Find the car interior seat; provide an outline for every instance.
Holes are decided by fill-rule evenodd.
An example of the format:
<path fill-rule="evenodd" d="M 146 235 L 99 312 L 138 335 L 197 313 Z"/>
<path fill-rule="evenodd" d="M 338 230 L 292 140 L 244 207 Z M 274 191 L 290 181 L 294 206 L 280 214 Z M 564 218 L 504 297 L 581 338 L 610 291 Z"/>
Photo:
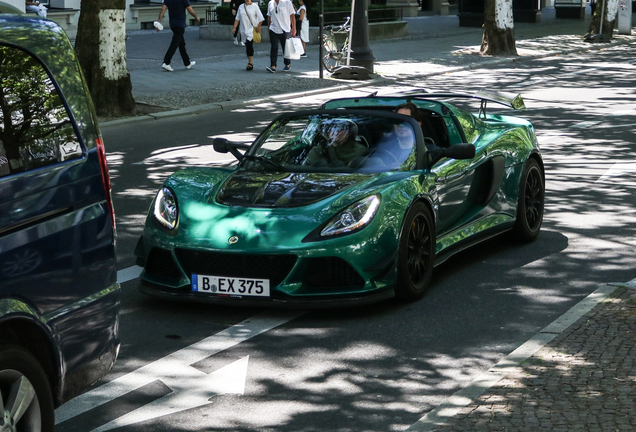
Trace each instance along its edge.
<path fill-rule="evenodd" d="M 422 128 L 423 136 L 432 139 L 438 147 L 449 147 L 450 142 L 446 125 L 442 117 L 437 113 L 433 111 L 422 109 L 420 109 L 419 112 L 422 123 Z"/>

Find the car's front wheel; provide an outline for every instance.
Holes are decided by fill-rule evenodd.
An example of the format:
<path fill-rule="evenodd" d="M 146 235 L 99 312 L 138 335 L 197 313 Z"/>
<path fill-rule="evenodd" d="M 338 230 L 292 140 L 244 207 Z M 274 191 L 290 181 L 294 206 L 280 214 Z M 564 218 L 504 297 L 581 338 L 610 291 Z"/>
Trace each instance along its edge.
<path fill-rule="evenodd" d="M 538 236 L 542 223 L 544 211 L 544 200 L 545 190 L 543 173 L 538 162 L 534 159 L 529 159 L 525 167 L 520 183 L 516 222 L 513 231 L 514 234 L 517 239 L 524 242 L 532 241 Z"/>
<path fill-rule="evenodd" d="M 2 425 L 1 430 L 25 432 L 52 432 L 54 428 L 54 408 L 52 394 L 47 376 L 37 359 L 29 352 L 21 347 L 13 345 L 0 345 L 0 421 Z"/>
<path fill-rule="evenodd" d="M 398 260 L 398 282 L 396 288 L 396 297 L 405 300 L 415 300 L 421 298 L 430 284 L 435 258 L 435 233 L 433 220 L 430 212 L 425 204 L 418 202 L 411 209 L 405 219 L 401 233 Z"/>

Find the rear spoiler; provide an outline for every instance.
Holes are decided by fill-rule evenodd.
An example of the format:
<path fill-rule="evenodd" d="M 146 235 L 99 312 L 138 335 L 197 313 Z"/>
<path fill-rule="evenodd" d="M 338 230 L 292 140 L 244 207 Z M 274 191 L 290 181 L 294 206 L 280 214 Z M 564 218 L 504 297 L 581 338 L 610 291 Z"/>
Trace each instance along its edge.
<path fill-rule="evenodd" d="M 399 95 L 383 96 L 377 96 L 377 91 L 369 94 L 363 97 L 358 97 L 338 99 L 324 103 L 323 108 L 331 102 L 346 101 L 352 100 L 356 103 L 360 103 L 366 99 L 371 100 L 376 99 L 401 101 L 422 100 L 430 99 L 435 100 L 458 98 L 473 99 L 481 100 L 481 106 L 479 112 L 479 118 L 486 118 L 486 108 L 488 102 L 496 103 L 502 105 L 518 110 L 526 110 L 525 104 L 520 94 L 481 90 L 473 94 L 463 93 L 438 93 L 430 92 L 425 89 L 419 89 L 412 92 L 404 93 Z M 339 106 L 349 108 L 351 106 Z"/>
<path fill-rule="evenodd" d="M 484 90 L 480 90 L 473 94 L 463 93 L 430 93 L 425 91 L 425 93 L 408 94 L 410 98 L 427 99 L 460 98 L 476 99 L 481 100 L 481 104 L 479 116 L 481 118 L 486 116 L 486 110 L 487 102 L 491 102 L 507 106 L 516 110 L 527 110 L 521 94 Z"/>

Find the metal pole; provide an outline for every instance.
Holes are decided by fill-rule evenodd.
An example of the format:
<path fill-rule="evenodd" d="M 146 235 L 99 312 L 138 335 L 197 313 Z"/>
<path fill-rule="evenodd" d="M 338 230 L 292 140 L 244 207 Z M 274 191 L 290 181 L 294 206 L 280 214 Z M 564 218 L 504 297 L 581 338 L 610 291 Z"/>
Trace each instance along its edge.
<path fill-rule="evenodd" d="M 375 58 L 369 44 L 368 4 L 370 0 L 356 0 L 355 5 L 356 13 L 355 18 L 355 22 L 352 21 L 352 28 L 356 27 L 356 32 L 352 34 L 350 39 L 351 61 L 352 66 L 359 66 L 367 69 L 369 73 L 374 73 L 374 64 Z"/>
<path fill-rule="evenodd" d="M 602 35 L 602 33 L 604 17 L 605 4 L 607 0 L 602 0 L 602 6 L 601 17 L 600 22 L 599 35 Z"/>
<path fill-rule="evenodd" d="M 318 37 L 319 41 L 319 54 L 318 58 L 319 64 L 319 78 L 323 80 L 323 36 L 324 14 L 324 0 L 320 0 L 319 26 L 319 33 Z"/>
<path fill-rule="evenodd" d="M 353 27 L 355 7 L 355 0 L 352 0 L 350 24 L 350 28 L 348 37 L 349 43 L 347 47 L 347 54 L 346 65 L 349 66 L 350 64 L 351 46 Z"/>

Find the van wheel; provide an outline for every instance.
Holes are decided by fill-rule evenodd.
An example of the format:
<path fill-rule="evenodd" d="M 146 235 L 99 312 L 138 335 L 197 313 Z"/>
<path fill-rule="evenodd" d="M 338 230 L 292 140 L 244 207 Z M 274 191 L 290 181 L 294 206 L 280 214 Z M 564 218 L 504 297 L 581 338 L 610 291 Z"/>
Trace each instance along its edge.
<path fill-rule="evenodd" d="M 435 232 L 432 217 L 426 205 L 422 203 L 415 203 L 404 220 L 400 241 L 398 260 L 398 282 L 396 288 L 396 297 L 405 300 L 417 300 L 423 296 L 430 283 L 435 259 Z"/>
<path fill-rule="evenodd" d="M 54 428 L 54 407 L 51 388 L 46 374 L 36 358 L 28 351 L 21 347 L 13 345 L 0 345 L 0 389 L 2 405 L 0 405 L 0 421 L 4 421 L 2 430 L 26 432 L 52 432 Z"/>
<path fill-rule="evenodd" d="M 517 210 L 517 216 L 513 232 L 516 239 L 522 242 L 528 242 L 533 240 L 538 236 L 542 223 L 544 212 L 544 201 L 545 189 L 543 175 L 537 160 L 529 159 L 526 164 L 520 183 Z"/>

